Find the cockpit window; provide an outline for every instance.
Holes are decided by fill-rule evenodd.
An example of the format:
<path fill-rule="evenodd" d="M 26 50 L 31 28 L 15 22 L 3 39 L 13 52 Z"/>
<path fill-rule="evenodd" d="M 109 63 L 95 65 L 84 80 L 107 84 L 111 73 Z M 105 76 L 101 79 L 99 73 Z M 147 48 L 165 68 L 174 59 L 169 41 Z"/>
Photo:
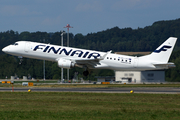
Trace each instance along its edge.
<path fill-rule="evenodd" d="M 14 43 L 11 45 L 13 45 L 17 46 L 18 44 L 19 43 Z"/>

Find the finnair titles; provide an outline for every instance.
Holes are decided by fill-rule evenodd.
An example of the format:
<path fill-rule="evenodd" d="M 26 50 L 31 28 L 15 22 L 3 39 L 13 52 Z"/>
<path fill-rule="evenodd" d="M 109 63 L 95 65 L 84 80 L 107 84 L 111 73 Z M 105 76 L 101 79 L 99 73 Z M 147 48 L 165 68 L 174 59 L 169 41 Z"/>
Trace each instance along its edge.
<path fill-rule="evenodd" d="M 91 53 L 90 52 L 90 51 L 83 52 L 82 50 L 77 50 L 71 49 L 67 50 L 67 48 L 63 47 L 65 48 L 57 47 L 59 48 L 55 48 L 54 46 L 38 45 L 33 49 L 33 51 L 37 51 L 39 49 L 43 51 L 43 52 L 50 53 L 51 51 L 55 54 L 61 54 L 63 53 L 68 56 L 72 56 L 76 55 L 78 57 L 86 58 L 90 58 L 94 57 L 92 58 L 97 59 L 97 57 L 100 57 L 100 53 L 95 52 Z"/>

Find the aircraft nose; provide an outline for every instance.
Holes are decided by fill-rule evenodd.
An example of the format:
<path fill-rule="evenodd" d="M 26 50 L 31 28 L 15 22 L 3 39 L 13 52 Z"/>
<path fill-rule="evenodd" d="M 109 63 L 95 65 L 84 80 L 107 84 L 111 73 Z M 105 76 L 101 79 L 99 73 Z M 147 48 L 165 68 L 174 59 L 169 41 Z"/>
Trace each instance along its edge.
<path fill-rule="evenodd" d="M 4 52 L 8 52 L 9 51 L 9 47 L 5 47 L 1 50 Z"/>

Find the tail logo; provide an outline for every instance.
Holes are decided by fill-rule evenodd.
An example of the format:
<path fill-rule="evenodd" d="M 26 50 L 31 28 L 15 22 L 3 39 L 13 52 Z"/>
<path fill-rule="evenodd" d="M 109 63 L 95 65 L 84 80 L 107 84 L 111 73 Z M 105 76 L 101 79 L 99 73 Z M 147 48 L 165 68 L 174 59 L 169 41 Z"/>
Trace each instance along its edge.
<path fill-rule="evenodd" d="M 162 51 L 167 51 L 167 49 L 169 49 L 173 46 L 169 46 L 165 45 L 164 46 L 159 49 L 160 50 L 156 50 L 153 52 L 158 53 L 160 53 Z"/>

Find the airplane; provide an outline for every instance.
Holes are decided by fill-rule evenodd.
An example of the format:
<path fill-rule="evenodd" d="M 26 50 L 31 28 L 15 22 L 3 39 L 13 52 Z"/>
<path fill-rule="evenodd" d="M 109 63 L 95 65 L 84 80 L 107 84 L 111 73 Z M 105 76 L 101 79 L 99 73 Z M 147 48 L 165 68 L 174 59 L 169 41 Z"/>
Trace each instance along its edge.
<path fill-rule="evenodd" d="M 177 38 L 173 37 L 169 37 L 165 42 L 158 47 L 155 51 L 148 55 L 138 57 L 116 54 L 110 52 L 112 51 L 104 52 L 97 51 L 68 47 L 60 46 L 42 43 L 26 41 L 19 41 L 14 43 L 14 44 L 7 46 L 2 49 L 3 52 L 16 56 L 31 58 L 35 59 L 46 60 L 56 62 L 59 67 L 69 69 L 73 67 L 78 67 L 86 69 L 83 73 L 84 76 L 87 76 L 89 74 L 89 70 L 96 69 L 110 69 L 116 71 L 139 71 L 154 70 L 158 70 L 167 69 L 171 67 L 175 67 L 174 63 L 168 62 L 171 54 L 175 45 Z"/>

